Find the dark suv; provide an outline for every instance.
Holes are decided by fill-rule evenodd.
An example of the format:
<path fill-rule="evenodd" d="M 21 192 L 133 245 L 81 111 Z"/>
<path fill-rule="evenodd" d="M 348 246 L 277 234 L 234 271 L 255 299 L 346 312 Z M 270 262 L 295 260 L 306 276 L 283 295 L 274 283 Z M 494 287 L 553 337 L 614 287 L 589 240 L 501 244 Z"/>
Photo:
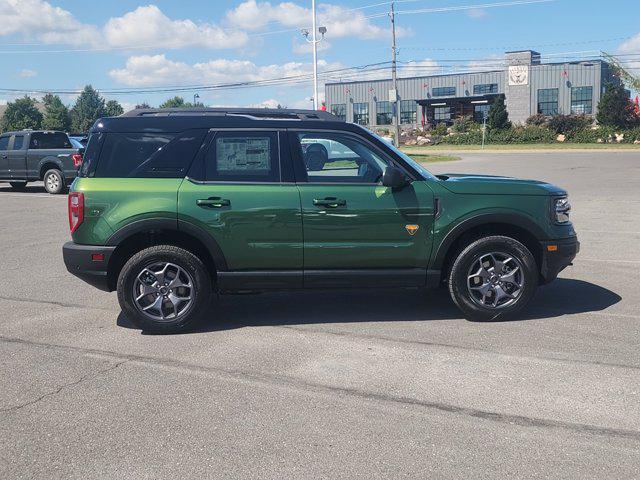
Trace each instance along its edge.
<path fill-rule="evenodd" d="M 116 290 L 122 309 L 131 320 L 146 331 L 173 332 L 184 329 L 205 316 L 214 292 L 373 287 L 425 288 L 446 285 L 454 301 L 468 319 L 491 320 L 512 317 L 529 302 L 539 284 L 553 280 L 575 257 L 579 246 L 570 218 L 566 191 L 539 181 L 470 175 L 432 175 L 412 159 L 360 126 L 346 123 L 325 112 L 282 110 L 137 110 L 120 117 L 101 119 L 94 125 L 79 174 L 69 193 L 69 220 L 73 241 L 63 245 L 64 258 L 68 271 L 106 292 Z"/>

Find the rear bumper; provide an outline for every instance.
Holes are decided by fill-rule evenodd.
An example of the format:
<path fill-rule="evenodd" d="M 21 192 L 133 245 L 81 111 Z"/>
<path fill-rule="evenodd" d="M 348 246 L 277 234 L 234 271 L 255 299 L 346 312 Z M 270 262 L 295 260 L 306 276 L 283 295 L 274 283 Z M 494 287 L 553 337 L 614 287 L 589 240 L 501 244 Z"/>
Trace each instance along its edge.
<path fill-rule="evenodd" d="M 103 291 L 112 291 L 109 284 L 108 273 L 108 265 L 111 256 L 116 247 L 112 246 L 103 246 L 81 245 L 72 242 L 68 242 L 63 245 L 63 254 L 64 262 L 68 271 L 89 284 Z M 99 255 L 103 255 L 103 260 L 94 261 L 94 255 Z"/>
<path fill-rule="evenodd" d="M 542 283 L 548 283 L 554 280 L 563 269 L 570 265 L 580 249 L 580 244 L 576 236 L 571 238 L 559 240 L 542 242 L 543 252 L 541 270 Z"/>

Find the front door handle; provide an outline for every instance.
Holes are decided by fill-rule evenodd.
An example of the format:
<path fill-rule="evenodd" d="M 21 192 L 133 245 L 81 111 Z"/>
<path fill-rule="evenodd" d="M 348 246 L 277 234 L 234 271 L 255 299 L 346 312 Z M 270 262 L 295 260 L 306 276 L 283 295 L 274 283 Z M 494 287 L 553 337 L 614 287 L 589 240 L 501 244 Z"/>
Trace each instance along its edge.
<path fill-rule="evenodd" d="M 331 208 L 336 208 L 342 206 L 346 206 L 346 200 L 335 198 L 337 197 L 327 197 L 323 199 L 314 199 L 313 202 L 314 206 L 324 207 Z"/>
<path fill-rule="evenodd" d="M 212 197 L 205 199 L 198 199 L 196 202 L 197 205 L 204 208 L 218 208 L 227 207 L 231 205 L 230 200 L 217 197 Z"/>
<path fill-rule="evenodd" d="M 3 159 L 7 159 L 8 157 L 8 155 L 4 154 L 2 156 Z"/>

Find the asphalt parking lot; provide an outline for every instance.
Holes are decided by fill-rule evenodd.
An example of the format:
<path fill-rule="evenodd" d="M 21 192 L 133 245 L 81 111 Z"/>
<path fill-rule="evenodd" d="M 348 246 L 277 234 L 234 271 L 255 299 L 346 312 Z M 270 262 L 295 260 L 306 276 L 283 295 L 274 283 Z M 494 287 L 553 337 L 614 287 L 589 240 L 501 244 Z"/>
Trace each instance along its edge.
<path fill-rule="evenodd" d="M 69 238 L 65 196 L 49 196 L 36 186 L 21 194 L 0 183 L 0 386 L 0 478 L 485 478 L 490 477 L 638 478 L 640 469 L 640 152 L 554 153 L 464 154 L 464 160 L 430 165 L 432 172 L 479 172 L 547 180 L 569 189 L 582 250 L 575 262 L 555 283 L 541 288 L 522 321 L 477 324 L 463 320 L 445 292 L 382 291 L 287 293 L 223 297 L 209 324 L 199 332 L 175 336 L 143 336 L 121 315 L 115 294 L 101 293 L 65 272 L 60 245 Z"/>

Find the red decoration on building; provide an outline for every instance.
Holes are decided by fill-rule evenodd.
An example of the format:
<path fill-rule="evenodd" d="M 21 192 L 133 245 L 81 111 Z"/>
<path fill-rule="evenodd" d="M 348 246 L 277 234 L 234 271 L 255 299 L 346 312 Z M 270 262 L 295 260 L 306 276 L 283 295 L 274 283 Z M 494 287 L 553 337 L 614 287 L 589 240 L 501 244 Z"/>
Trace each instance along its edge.
<path fill-rule="evenodd" d="M 565 70 L 564 70 L 561 75 L 563 77 L 567 78 L 568 76 L 568 72 Z"/>

